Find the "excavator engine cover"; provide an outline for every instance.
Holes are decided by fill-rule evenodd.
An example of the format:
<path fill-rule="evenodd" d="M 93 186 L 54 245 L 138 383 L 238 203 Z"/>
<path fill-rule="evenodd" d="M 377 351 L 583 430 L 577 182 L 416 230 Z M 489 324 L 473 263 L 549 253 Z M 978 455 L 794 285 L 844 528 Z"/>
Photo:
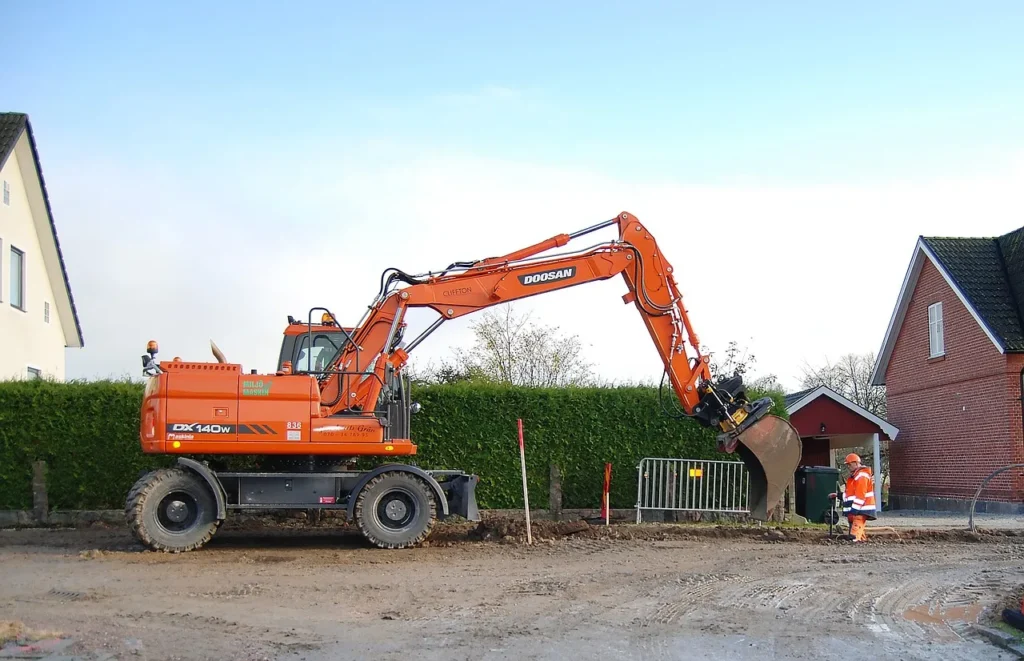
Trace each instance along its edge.
<path fill-rule="evenodd" d="M 730 437 L 720 436 L 721 449 L 727 452 L 736 452 L 747 468 L 749 477 L 748 505 L 751 518 L 762 521 L 768 520 L 769 509 L 775 506 L 794 477 L 801 455 L 800 436 L 790 423 L 774 415 L 766 415 L 736 436 Z"/>

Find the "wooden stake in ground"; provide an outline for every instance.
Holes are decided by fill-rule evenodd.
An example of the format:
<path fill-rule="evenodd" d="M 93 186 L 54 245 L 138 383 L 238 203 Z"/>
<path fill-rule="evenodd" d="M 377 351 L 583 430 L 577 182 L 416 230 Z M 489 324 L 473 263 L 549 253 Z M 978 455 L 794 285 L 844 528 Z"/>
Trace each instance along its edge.
<path fill-rule="evenodd" d="M 518 435 L 521 463 L 525 513 L 527 532 L 528 544 L 532 544 L 532 536 L 529 504 L 528 500 L 527 477 L 526 473 L 525 454 L 523 434 L 523 424 L 521 419 L 518 419 Z"/>

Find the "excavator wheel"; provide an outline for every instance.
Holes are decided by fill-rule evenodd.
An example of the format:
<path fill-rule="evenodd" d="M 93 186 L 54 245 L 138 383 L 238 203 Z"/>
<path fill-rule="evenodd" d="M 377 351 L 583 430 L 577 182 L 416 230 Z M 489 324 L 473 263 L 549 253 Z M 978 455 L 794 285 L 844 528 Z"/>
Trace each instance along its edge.
<path fill-rule="evenodd" d="M 437 505 L 429 486 L 419 477 L 404 471 L 390 471 L 381 474 L 370 480 L 358 494 L 354 508 L 354 518 L 363 536 L 378 548 L 399 549 L 417 545 L 428 537 L 436 520 Z"/>
<path fill-rule="evenodd" d="M 217 517 L 216 499 L 203 479 L 191 471 L 180 468 L 168 468 L 150 472 L 138 480 L 129 493 L 125 508 L 126 521 L 130 530 L 136 539 L 151 550 L 175 553 L 199 549 L 210 540 L 221 524 Z"/>
<path fill-rule="evenodd" d="M 724 442 L 724 451 L 737 453 L 747 468 L 749 479 L 748 509 L 750 517 L 756 520 L 767 521 L 770 509 L 774 508 L 793 479 L 801 457 L 801 441 L 798 433 L 790 423 L 774 415 L 766 415 L 738 435 Z"/>

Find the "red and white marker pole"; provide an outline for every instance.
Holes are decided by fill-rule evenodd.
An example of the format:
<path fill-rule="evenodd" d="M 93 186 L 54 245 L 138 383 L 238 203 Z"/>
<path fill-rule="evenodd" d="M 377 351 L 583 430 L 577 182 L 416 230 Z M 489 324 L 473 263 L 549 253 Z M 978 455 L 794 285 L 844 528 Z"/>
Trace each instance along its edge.
<path fill-rule="evenodd" d="M 521 463 L 526 524 L 527 530 L 528 544 L 532 544 L 532 535 L 528 495 L 524 443 L 523 434 L 523 424 L 521 419 L 518 419 L 518 435 Z"/>
<path fill-rule="evenodd" d="M 602 508 L 606 526 L 609 526 L 610 516 L 610 487 L 612 463 L 606 463 L 605 468 L 603 491 Z"/>

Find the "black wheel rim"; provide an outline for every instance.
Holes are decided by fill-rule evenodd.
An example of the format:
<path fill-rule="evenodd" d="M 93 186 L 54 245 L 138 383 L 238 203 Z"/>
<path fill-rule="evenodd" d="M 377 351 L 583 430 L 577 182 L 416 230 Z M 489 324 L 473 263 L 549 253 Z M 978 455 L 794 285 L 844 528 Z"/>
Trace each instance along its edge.
<path fill-rule="evenodd" d="M 416 502 L 412 495 L 403 490 L 395 489 L 384 493 L 378 501 L 374 512 L 378 523 L 389 532 L 398 532 L 409 528 L 412 523 L 417 517 L 418 511 Z"/>
<path fill-rule="evenodd" d="M 160 502 L 157 509 L 157 519 L 161 527 L 169 533 L 181 533 L 192 529 L 200 518 L 201 510 L 200 504 L 192 494 L 182 491 L 175 491 L 166 495 Z"/>

